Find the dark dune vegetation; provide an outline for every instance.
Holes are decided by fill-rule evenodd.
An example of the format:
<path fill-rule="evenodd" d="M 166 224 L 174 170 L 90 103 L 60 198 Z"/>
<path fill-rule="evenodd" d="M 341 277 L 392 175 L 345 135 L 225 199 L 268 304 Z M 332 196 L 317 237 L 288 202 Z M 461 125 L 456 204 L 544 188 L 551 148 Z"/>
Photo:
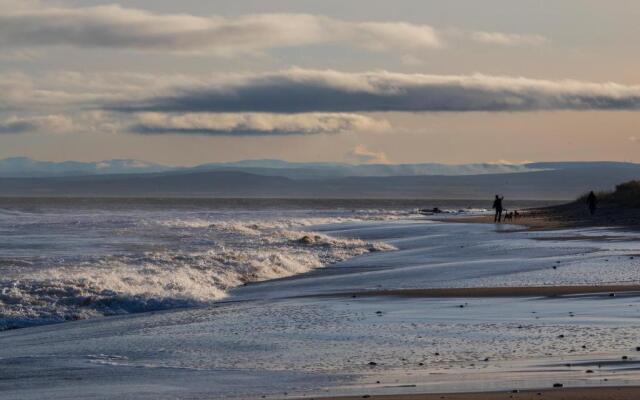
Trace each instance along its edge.
<path fill-rule="evenodd" d="M 624 183 L 618 184 L 613 191 L 606 191 L 596 192 L 597 200 L 597 208 L 594 215 L 590 215 L 587 205 L 587 192 L 574 201 L 566 204 L 530 210 L 521 222 L 536 227 L 572 227 L 603 226 L 622 227 L 640 229 L 640 180 L 633 180 Z"/>

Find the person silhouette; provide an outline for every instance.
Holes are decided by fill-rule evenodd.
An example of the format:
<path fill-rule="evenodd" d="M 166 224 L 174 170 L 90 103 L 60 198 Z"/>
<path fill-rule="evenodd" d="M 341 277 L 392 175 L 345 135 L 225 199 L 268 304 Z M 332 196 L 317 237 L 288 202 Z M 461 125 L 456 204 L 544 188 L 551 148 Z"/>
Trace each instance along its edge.
<path fill-rule="evenodd" d="M 594 192 L 592 191 L 591 190 L 587 197 L 586 201 L 589 211 L 592 216 L 595 214 L 597 206 L 597 198 Z"/>
<path fill-rule="evenodd" d="M 503 204 L 504 196 L 502 197 L 496 194 L 494 202 L 492 208 L 495 209 L 495 213 L 494 222 L 501 222 L 502 218 L 503 208 Z"/>

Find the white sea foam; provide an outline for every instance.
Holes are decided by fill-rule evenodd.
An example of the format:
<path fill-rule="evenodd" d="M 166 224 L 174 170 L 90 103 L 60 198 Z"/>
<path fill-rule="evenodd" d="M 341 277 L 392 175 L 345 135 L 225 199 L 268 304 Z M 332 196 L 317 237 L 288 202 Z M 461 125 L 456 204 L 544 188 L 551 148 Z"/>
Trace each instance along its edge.
<path fill-rule="evenodd" d="M 338 238 L 315 232 L 295 229 L 315 223 L 336 223 L 335 219 L 319 218 L 303 220 L 287 219 L 255 221 L 239 221 L 233 220 L 214 222 L 204 219 L 174 219 L 156 222 L 158 226 L 187 229 L 189 233 L 184 235 L 183 239 L 213 238 L 214 244 L 205 250 L 161 250 L 134 255 L 110 255 L 78 263 L 60 265 L 22 272 L 18 277 L 0 282 L 0 329 L 108 315 L 200 305 L 224 298 L 229 289 L 248 283 L 286 277 L 299 274 L 369 252 L 394 250 L 389 244 L 345 238 Z"/>

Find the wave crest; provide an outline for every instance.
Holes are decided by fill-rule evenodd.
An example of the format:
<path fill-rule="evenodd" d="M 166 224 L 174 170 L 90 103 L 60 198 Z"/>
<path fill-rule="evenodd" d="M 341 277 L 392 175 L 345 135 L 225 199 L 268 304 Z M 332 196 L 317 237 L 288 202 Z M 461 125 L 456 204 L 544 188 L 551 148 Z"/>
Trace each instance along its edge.
<path fill-rule="evenodd" d="M 215 234 L 232 235 L 232 240 L 221 241 L 206 251 L 163 251 L 147 252 L 137 256 L 110 256 L 76 264 L 42 269 L 20 275 L 20 279 L 0 281 L 0 329 L 6 329 L 99 316 L 130 313 L 207 304 L 225 297 L 229 289 L 248 283 L 286 277 L 299 274 L 369 252 L 394 250 L 393 246 L 384 243 L 368 242 L 357 239 L 338 238 L 315 232 L 291 229 L 295 226 L 305 226 L 306 221 L 298 222 L 271 221 L 263 222 L 215 222 L 186 220 L 161 222 L 165 226 L 180 228 L 213 230 Z"/>

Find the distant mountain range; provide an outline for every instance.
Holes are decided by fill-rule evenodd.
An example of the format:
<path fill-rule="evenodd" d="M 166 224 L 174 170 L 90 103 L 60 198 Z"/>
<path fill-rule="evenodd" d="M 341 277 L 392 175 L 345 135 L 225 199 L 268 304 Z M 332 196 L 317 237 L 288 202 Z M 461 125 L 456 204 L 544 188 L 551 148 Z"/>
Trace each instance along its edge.
<path fill-rule="evenodd" d="M 47 177 L 97 175 L 160 172 L 172 170 L 173 168 L 157 164 L 134 160 L 121 159 L 95 162 L 66 161 L 62 162 L 39 161 L 24 157 L 14 157 L 0 160 L 0 177 Z"/>
<path fill-rule="evenodd" d="M 191 167 L 175 167 L 135 160 L 121 159 L 92 162 L 67 161 L 61 162 L 38 161 L 25 157 L 16 157 L 0 160 L 0 177 L 58 177 L 75 176 L 171 172 L 185 172 L 227 170 L 274 176 L 283 176 L 291 178 L 322 178 L 356 176 L 390 176 L 445 175 L 465 175 L 528 172 L 533 169 L 521 164 L 494 164 L 490 163 L 454 165 L 432 163 L 416 164 L 374 164 L 358 165 L 339 163 L 295 163 L 279 160 L 248 160 L 225 163 L 212 163 Z"/>
<path fill-rule="evenodd" d="M 59 163 L 35 161 L 25 158 L 13 158 L 0 161 L 0 196 L 159 197 L 213 197 L 348 198 L 417 198 L 440 199 L 484 199 L 499 193 L 511 199 L 532 200 L 562 200 L 571 199 L 589 190 L 610 190 L 618 183 L 633 179 L 640 179 L 640 164 L 616 162 L 550 162 L 523 164 L 479 164 L 457 165 L 429 164 L 379 165 L 358 165 L 331 163 L 292 163 L 276 160 L 258 160 L 200 165 L 192 168 L 178 168 L 130 160 L 114 160 L 95 163 L 67 162 Z"/>

